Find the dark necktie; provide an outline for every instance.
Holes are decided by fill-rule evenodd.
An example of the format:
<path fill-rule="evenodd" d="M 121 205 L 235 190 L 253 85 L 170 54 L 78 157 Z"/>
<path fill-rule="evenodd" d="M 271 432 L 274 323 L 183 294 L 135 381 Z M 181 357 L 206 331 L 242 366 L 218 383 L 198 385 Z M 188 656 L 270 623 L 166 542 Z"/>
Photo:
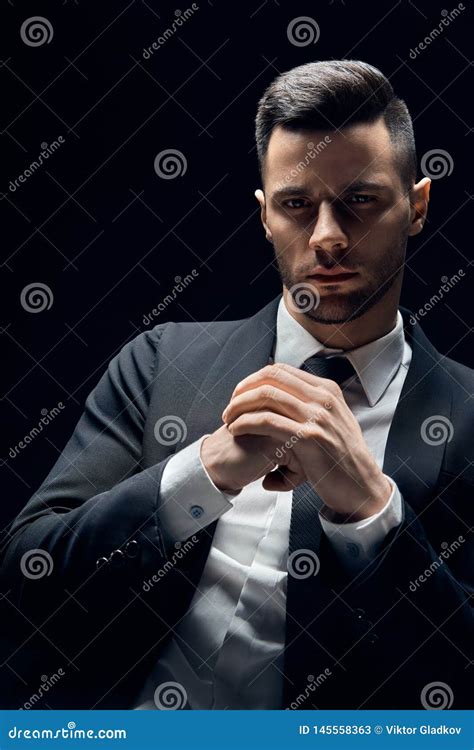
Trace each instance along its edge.
<path fill-rule="evenodd" d="M 309 482 L 304 482 L 293 491 L 293 496 L 289 543 L 290 551 L 304 548 L 304 542 L 308 537 L 307 524 L 320 509 L 322 502 Z M 340 385 L 351 376 L 355 374 L 355 370 L 345 355 L 328 357 L 315 355 L 304 362 L 300 369 L 320 377 L 331 379 Z"/>
<path fill-rule="evenodd" d="M 293 492 L 289 537 L 286 618 L 285 673 L 284 708 L 304 689 L 308 674 L 319 673 L 318 666 L 323 669 L 327 664 L 327 657 L 323 649 L 319 653 L 315 646 L 316 642 L 306 630 L 320 608 L 324 608 L 327 602 L 321 591 L 319 572 L 320 562 L 318 554 L 320 549 L 321 529 L 318 513 L 322 506 L 323 502 L 309 482 L 303 482 Z M 353 366 L 345 356 L 335 356 L 327 357 L 315 355 L 304 362 L 301 369 L 315 375 L 333 380 L 340 385 L 355 372 Z"/>

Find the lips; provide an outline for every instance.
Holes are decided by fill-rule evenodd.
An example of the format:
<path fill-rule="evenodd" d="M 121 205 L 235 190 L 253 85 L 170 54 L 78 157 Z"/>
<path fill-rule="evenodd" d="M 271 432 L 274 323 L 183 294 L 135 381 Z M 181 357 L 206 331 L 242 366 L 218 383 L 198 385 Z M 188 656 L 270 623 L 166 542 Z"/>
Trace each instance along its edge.
<path fill-rule="evenodd" d="M 323 271 L 311 274 L 309 277 L 314 279 L 318 281 L 328 282 L 332 282 L 343 281 L 352 277 L 357 274 L 354 272 L 349 272 L 331 271 L 325 270 L 327 271 Z"/>

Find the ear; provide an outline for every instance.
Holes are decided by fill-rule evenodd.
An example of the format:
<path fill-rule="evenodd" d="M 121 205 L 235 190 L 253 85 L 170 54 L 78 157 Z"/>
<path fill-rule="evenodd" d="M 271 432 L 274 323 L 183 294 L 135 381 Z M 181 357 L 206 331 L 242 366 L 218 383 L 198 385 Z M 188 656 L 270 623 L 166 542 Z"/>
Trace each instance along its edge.
<path fill-rule="evenodd" d="M 408 235 L 413 236 L 421 232 L 426 219 L 429 201 L 431 180 L 427 177 L 425 177 L 414 185 L 410 192 L 410 226 Z"/>
<path fill-rule="evenodd" d="M 260 205 L 261 210 L 260 215 L 262 224 L 265 230 L 266 238 L 269 242 L 272 242 L 272 234 L 270 229 L 267 223 L 266 209 L 266 205 L 265 196 L 263 190 L 257 189 L 254 194 L 258 201 Z"/>

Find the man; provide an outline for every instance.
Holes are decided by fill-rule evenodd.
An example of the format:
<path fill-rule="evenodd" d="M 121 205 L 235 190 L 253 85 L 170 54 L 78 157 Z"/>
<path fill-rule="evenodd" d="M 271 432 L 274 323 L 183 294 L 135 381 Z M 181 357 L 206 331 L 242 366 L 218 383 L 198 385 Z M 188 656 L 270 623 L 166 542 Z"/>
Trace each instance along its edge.
<path fill-rule="evenodd" d="M 49 707 L 162 709 L 389 708 L 467 707 L 473 628 L 469 600 L 472 584 L 473 400 L 474 372 L 437 352 L 408 310 L 399 307 L 407 238 L 420 233 L 427 215 L 430 180 L 416 181 L 416 156 L 410 114 L 380 71 L 360 61 L 326 61 L 301 66 L 279 76 L 264 93 L 258 108 L 255 131 L 263 186 L 256 193 L 266 237 L 273 245 L 284 293 L 246 320 L 205 323 L 162 323 L 134 338 L 113 360 L 86 402 L 84 413 L 56 465 L 13 524 L 4 558 L 4 586 L 17 591 L 18 627 L 8 664 L 17 674 L 52 674 L 60 665 L 65 673 L 43 700 Z M 31 692 L 32 678 L 28 687 L 10 686 L 11 702 Z M 24 629 L 25 617 L 38 631 Z"/>

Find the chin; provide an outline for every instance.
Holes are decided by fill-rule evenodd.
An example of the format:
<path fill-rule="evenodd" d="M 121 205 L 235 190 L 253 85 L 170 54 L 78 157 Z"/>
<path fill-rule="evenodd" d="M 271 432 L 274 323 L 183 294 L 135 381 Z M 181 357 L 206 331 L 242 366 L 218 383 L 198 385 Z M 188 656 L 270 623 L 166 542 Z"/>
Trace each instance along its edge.
<path fill-rule="evenodd" d="M 303 313 L 312 321 L 327 325 L 342 324 L 358 318 L 365 312 L 364 308 L 360 304 L 355 304 L 347 298 L 344 301 L 344 295 L 340 294 L 326 295 L 324 299 L 322 298 L 317 308 Z M 331 297 L 335 300 L 328 300 L 327 297 Z"/>

